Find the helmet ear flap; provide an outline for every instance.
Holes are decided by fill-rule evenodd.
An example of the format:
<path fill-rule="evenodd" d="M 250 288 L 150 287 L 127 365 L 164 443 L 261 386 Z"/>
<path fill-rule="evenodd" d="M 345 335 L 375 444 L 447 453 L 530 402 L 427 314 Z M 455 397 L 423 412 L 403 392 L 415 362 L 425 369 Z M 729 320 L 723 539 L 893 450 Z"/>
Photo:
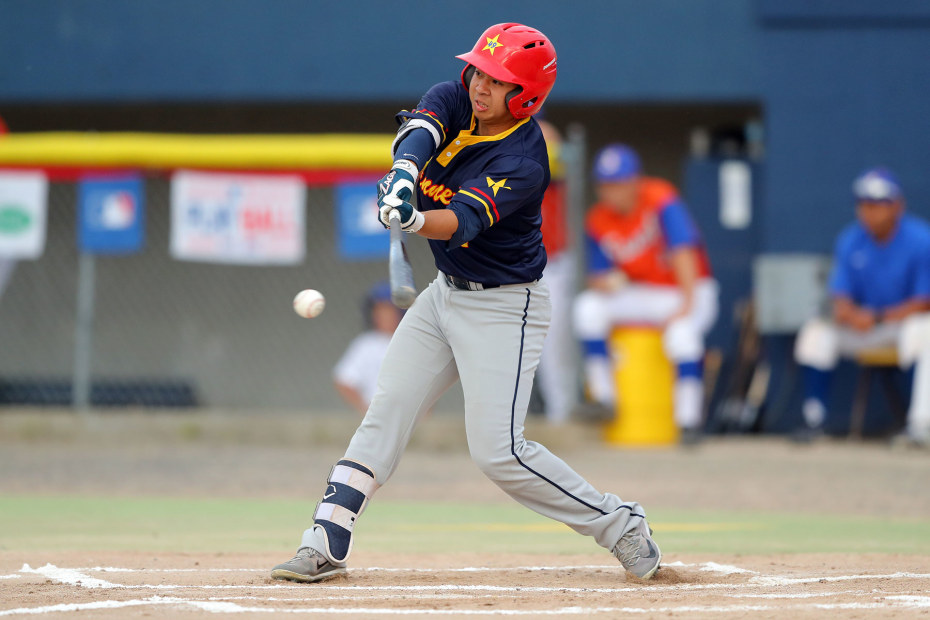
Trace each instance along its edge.
<path fill-rule="evenodd" d="M 512 102 L 512 99 L 520 95 L 524 92 L 523 86 L 519 86 L 506 95 L 505 102 L 508 108 L 515 117 L 520 118 L 526 115 L 520 113 L 524 110 L 532 107 L 535 105 L 539 98 L 538 96 L 522 102 Z"/>
<path fill-rule="evenodd" d="M 518 86 L 515 88 L 506 95 L 505 100 L 506 105 L 510 108 L 510 103 L 513 98 L 518 95 L 522 93 L 524 89 L 522 86 Z"/>
<path fill-rule="evenodd" d="M 462 76 L 462 81 L 465 88 L 469 89 L 471 81 L 477 68 L 474 65 L 468 64 L 463 71 Z"/>

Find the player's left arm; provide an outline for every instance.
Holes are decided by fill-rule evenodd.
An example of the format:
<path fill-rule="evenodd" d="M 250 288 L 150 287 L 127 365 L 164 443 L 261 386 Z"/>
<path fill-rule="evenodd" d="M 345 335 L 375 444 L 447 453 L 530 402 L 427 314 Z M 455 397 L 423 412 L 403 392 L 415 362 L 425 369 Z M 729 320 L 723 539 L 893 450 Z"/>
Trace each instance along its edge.
<path fill-rule="evenodd" d="M 482 172 L 480 176 L 465 181 L 453 197 L 447 210 L 457 216 L 458 227 L 447 241 L 450 249 L 463 245 L 511 214 L 524 207 L 527 201 L 538 198 L 540 202 L 549 177 L 541 164 L 531 159 L 515 156 L 506 156 L 494 160 Z"/>
<path fill-rule="evenodd" d="M 682 297 L 682 304 L 669 321 L 691 314 L 693 309 L 695 289 L 700 277 L 698 251 L 701 241 L 699 232 L 684 204 L 676 198 L 664 206 L 659 214 L 660 224 L 669 252 L 669 261 Z"/>
<path fill-rule="evenodd" d="M 901 321 L 912 315 L 930 312 L 930 236 L 926 236 L 919 245 L 920 249 L 913 258 L 912 269 L 912 277 L 909 283 L 908 297 L 902 302 L 893 306 L 882 309 L 879 314 L 879 321 Z"/>
<path fill-rule="evenodd" d="M 682 295 L 682 304 L 672 319 L 689 315 L 693 309 L 695 288 L 699 278 L 697 252 L 693 246 L 679 246 L 672 249 L 670 255 L 670 264 L 675 275 L 676 281 Z"/>
<path fill-rule="evenodd" d="M 930 298 L 924 297 L 916 297 L 907 300 L 901 303 L 884 309 L 881 313 L 879 318 L 883 321 L 900 321 L 912 315 L 923 313 L 930 311 Z"/>

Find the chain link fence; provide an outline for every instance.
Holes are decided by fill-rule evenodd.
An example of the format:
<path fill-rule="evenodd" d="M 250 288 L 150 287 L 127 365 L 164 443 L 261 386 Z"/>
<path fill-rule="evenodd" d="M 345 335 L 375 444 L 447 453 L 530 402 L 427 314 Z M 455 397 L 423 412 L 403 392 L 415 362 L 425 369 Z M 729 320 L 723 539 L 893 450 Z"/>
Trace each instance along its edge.
<path fill-rule="evenodd" d="M 306 195 L 306 256 L 298 266 L 240 266 L 179 261 L 170 256 L 170 179 L 160 173 L 145 177 L 145 241 L 143 251 L 127 256 L 80 255 L 77 239 L 77 184 L 70 182 L 52 182 L 49 187 L 47 234 L 44 253 L 38 260 L 0 263 L 0 404 L 68 405 L 74 402 L 82 371 L 88 376 L 90 406 L 157 406 L 326 411 L 347 409 L 332 384 L 332 369 L 353 338 L 367 327 L 362 303 L 373 284 L 387 279 L 387 260 L 348 261 L 339 256 L 334 185 L 309 185 Z M 419 290 L 425 287 L 437 274 L 427 242 L 416 236 L 409 239 L 408 251 Z M 291 310 L 293 295 L 305 288 L 319 289 L 328 301 L 324 314 L 312 320 L 302 319 Z M 92 269 L 92 323 L 78 328 L 80 269 Z M 454 388 L 437 404 L 437 411 L 461 408 L 461 389 Z"/>
<path fill-rule="evenodd" d="M 387 277 L 386 260 L 348 262 L 340 258 L 337 246 L 333 187 L 310 187 L 307 191 L 306 257 L 301 265 L 290 267 L 233 266 L 177 261 L 169 255 L 170 228 L 169 179 L 149 176 L 146 180 L 146 237 L 144 250 L 136 255 L 81 257 L 77 244 L 77 200 L 75 183 L 50 184 L 46 248 L 40 259 L 7 264 L 8 277 L 0 301 L 0 401 L 55 405 L 71 403 L 75 369 L 79 267 L 81 260 L 93 261 L 93 318 L 89 356 L 92 404 L 203 406 L 226 408 L 327 409 L 343 407 L 332 385 L 331 370 L 353 337 L 365 328 L 363 301 L 372 284 Z M 327 295 L 327 310 L 315 320 L 302 319 L 293 312 L 291 303 L 296 292 L 313 287 Z M 436 273 L 426 242 L 411 238 L 408 248 L 419 287 L 425 286 Z"/>

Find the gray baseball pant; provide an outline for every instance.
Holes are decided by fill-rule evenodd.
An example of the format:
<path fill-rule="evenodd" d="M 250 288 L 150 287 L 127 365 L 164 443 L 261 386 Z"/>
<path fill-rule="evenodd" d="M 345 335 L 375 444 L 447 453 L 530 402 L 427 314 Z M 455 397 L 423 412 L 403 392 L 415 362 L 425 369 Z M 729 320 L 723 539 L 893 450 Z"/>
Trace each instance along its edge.
<path fill-rule="evenodd" d="M 450 287 L 441 274 L 420 295 L 404 317 L 391 342 L 379 374 L 377 390 L 364 419 L 352 439 L 344 456 L 371 468 L 379 485 L 384 484 L 395 470 L 417 422 L 458 378 L 463 385 L 466 432 L 470 456 L 486 476 L 514 499 L 538 513 L 564 523 L 581 534 L 592 536 L 598 544 L 610 550 L 624 533 L 635 526 L 644 513 L 638 503 L 624 502 L 615 495 L 598 491 L 558 457 L 539 444 L 523 438 L 524 424 L 533 380 L 549 322 L 550 308 L 548 288 L 544 281 L 469 292 Z M 302 545 L 326 552 L 321 532 L 312 527 L 304 533 Z"/>

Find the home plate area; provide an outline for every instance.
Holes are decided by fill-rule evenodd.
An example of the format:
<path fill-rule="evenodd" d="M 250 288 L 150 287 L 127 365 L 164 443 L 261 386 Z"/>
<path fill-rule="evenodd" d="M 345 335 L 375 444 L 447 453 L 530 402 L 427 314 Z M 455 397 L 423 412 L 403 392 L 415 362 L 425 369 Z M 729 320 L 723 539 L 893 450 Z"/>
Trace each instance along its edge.
<path fill-rule="evenodd" d="M 268 615 L 288 613 L 317 617 L 444 616 L 580 616 L 636 614 L 640 617 L 679 615 L 715 617 L 823 617 L 847 610 L 861 610 L 860 617 L 890 617 L 930 611 L 930 573 L 909 571 L 907 556 L 823 556 L 742 557 L 738 565 L 704 561 L 684 561 L 670 558 L 652 581 L 644 582 L 625 575 L 618 565 L 577 562 L 578 557 L 550 556 L 547 562 L 492 566 L 439 566 L 441 560 L 433 556 L 428 563 L 412 561 L 410 567 L 361 566 L 350 568 L 348 574 L 316 585 L 271 580 L 266 566 L 240 566 L 201 566 L 186 556 L 173 567 L 166 567 L 164 555 L 148 563 L 159 567 L 30 565 L 0 574 L 0 617 L 30 616 L 115 618 L 194 617 L 222 614 Z M 541 556 L 522 556 L 520 560 L 539 560 Z"/>

